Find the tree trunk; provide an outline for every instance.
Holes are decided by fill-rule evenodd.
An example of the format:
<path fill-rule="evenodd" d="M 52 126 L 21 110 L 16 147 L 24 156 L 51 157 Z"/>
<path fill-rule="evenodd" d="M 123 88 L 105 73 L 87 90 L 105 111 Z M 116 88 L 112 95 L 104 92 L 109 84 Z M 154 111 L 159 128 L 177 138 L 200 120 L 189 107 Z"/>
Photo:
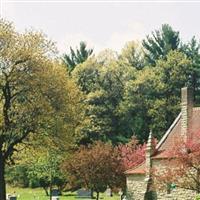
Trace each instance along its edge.
<path fill-rule="evenodd" d="M 52 168 L 50 166 L 50 187 L 49 185 L 50 191 L 50 200 L 52 200 Z"/>
<path fill-rule="evenodd" d="M 52 200 L 52 183 L 50 183 L 50 200 Z"/>
<path fill-rule="evenodd" d="M 48 187 L 43 187 L 43 188 L 45 191 L 46 196 L 49 196 L 48 189 Z"/>
<path fill-rule="evenodd" d="M 2 154 L 2 152 L 0 152 L 0 200 L 6 200 L 6 191 L 5 176 L 5 163 L 4 158 Z"/>
<path fill-rule="evenodd" d="M 99 200 L 99 192 L 97 192 L 96 200 Z"/>

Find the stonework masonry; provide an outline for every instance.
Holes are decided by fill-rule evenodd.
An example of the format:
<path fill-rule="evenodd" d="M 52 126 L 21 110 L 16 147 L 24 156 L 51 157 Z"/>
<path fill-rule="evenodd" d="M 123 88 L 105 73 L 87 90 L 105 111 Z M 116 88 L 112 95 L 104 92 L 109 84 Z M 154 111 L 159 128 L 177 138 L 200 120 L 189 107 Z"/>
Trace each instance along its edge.
<path fill-rule="evenodd" d="M 147 177 L 146 174 L 137 174 L 139 175 L 133 174 L 135 175 L 131 175 L 127 176 L 127 200 L 144 200 L 144 195 L 146 191 L 147 187 L 147 183 L 146 181 Z M 157 193 L 157 200 L 194 200 L 196 195 L 196 192 L 191 190 L 187 190 L 180 188 L 176 188 L 172 190 L 170 194 L 167 193 L 167 188 L 164 190 L 159 188 L 159 183 L 156 183 Z M 158 174 L 160 174 L 164 173 L 166 163 L 162 160 L 156 159 L 157 160 L 152 160 L 152 168 L 156 170 Z"/>
<path fill-rule="evenodd" d="M 194 109 L 193 104 L 193 89 L 185 87 L 181 89 L 181 112 L 169 128 L 161 140 L 156 147 L 157 155 L 152 155 L 152 133 L 150 133 L 148 142 L 147 143 L 146 154 L 146 158 L 145 163 L 134 168 L 126 171 L 127 189 L 127 200 L 144 200 L 145 193 L 148 189 L 147 184 L 151 177 L 153 177 L 152 170 L 159 174 L 156 175 L 162 174 L 168 165 L 164 162 L 167 154 L 163 154 L 166 152 L 172 147 L 174 143 L 176 138 L 183 138 L 185 142 L 187 139 L 192 137 L 192 132 L 200 130 L 200 107 Z M 157 200 L 194 200 L 196 195 L 196 191 L 182 189 L 177 187 L 167 192 L 167 186 L 163 185 L 155 178 L 152 183 L 153 188 L 156 188 Z M 164 189 L 161 187 L 164 186 Z"/>
<path fill-rule="evenodd" d="M 146 191 L 146 188 L 145 175 L 135 175 L 133 176 L 128 176 L 126 180 L 127 182 L 127 200 L 140 200 L 144 199 L 144 195 Z"/>
<path fill-rule="evenodd" d="M 196 195 L 196 193 L 194 191 L 182 189 L 178 188 L 179 189 L 175 189 L 169 194 L 166 193 L 168 192 L 163 192 L 159 191 L 161 192 L 158 191 L 157 196 L 158 196 L 157 200 L 194 200 Z"/>
<path fill-rule="evenodd" d="M 193 105 L 193 90 L 190 88 L 189 88 L 186 87 L 181 89 L 181 114 L 182 112 L 181 119 L 181 132 L 182 138 L 186 139 L 186 136 L 188 132 L 190 127 L 189 128 L 190 120 L 192 115 Z"/>
<path fill-rule="evenodd" d="M 162 190 L 157 189 L 157 200 L 189 200 L 194 200 L 196 195 L 196 192 L 192 191 L 193 190 L 188 190 L 180 188 L 175 188 L 169 193 L 171 194 L 167 194 L 167 190 L 164 191 Z M 165 165 L 166 163 L 162 160 L 153 160 L 153 168 L 159 171 L 156 173 L 160 173 L 162 174 L 166 168 Z"/>
<path fill-rule="evenodd" d="M 127 179 L 127 200 L 144 200 L 144 196 L 146 189 L 146 185 L 145 176 L 143 175 L 137 175 L 132 176 L 128 176 Z M 172 190 L 170 194 L 167 194 L 167 191 L 157 191 L 157 200 L 194 200 L 196 195 L 196 194 L 194 191 L 177 188 L 173 190 Z"/>

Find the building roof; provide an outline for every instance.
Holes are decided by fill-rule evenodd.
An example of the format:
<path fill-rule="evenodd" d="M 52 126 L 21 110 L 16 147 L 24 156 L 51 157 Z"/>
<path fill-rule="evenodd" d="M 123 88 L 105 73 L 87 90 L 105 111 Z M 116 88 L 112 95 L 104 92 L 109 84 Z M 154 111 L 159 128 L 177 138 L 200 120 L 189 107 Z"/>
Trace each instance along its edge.
<path fill-rule="evenodd" d="M 145 175 L 146 172 L 145 167 L 145 160 L 144 162 L 126 171 L 125 170 L 125 175 L 136 174 L 141 175 Z"/>
<path fill-rule="evenodd" d="M 177 144 L 178 140 L 180 140 L 181 130 L 181 113 L 180 113 L 166 133 L 158 144 L 156 148 L 156 154 L 151 158 L 156 159 L 163 159 L 168 158 L 168 151 L 166 150 L 171 150 L 171 148 Z M 199 130 L 200 130 L 200 107 L 196 107 L 198 108 L 193 108 L 193 112 L 190 123 L 190 129 L 188 137 L 190 137 Z"/>
<path fill-rule="evenodd" d="M 181 112 L 174 121 L 170 127 L 160 141 L 156 147 L 156 152 L 153 156 L 152 159 L 167 159 L 169 154 L 168 153 L 174 145 L 176 145 L 178 139 L 180 139 L 181 131 Z M 193 108 L 193 112 L 190 123 L 190 131 L 188 137 L 192 137 L 190 136 L 200 130 L 200 107 L 195 107 L 197 108 Z M 143 162 L 143 163 L 133 168 L 126 171 L 125 174 L 145 174 L 145 162 Z"/>

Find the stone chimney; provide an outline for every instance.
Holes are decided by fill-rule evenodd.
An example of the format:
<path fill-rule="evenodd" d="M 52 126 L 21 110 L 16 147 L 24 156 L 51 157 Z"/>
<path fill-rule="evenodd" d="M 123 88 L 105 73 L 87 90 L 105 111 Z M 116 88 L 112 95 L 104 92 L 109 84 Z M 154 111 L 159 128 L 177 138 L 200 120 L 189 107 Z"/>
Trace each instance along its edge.
<path fill-rule="evenodd" d="M 152 141 L 153 140 L 152 135 L 152 131 L 150 131 L 148 140 L 146 148 L 146 181 L 149 181 L 151 177 L 152 162 L 152 158 L 151 157 L 153 152 L 153 148 Z"/>
<path fill-rule="evenodd" d="M 192 116 L 193 108 L 193 92 L 192 88 L 185 87 L 181 89 L 181 135 L 185 142 L 186 141 L 187 137 L 190 127 L 190 121 Z"/>

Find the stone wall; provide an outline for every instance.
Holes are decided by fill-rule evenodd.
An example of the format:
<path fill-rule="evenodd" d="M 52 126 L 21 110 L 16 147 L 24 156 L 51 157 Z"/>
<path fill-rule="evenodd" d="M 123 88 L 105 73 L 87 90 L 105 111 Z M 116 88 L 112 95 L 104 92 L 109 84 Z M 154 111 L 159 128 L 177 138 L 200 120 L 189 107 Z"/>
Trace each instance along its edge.
<path fill-rule="evenodd" d="M 139 175 L 136 174 L 132 175 L 128 175 L 126 181 L 127 179 L 127 199 L 130 200 L 143 200 L 145 192 L 146 192 L 147 184 L 145 180 L 146 176 L 144 175 Z M 159 190 L 158 188 L 158 184 L 156 184 L 157 192 L 157 200 L 194 200 L 196 195 L 196 194 L 194 191 L 177 188 L 173 189 L 170 194 L 167 194 L 167 187 L 166 190 Z M 159 160 L 153 160 L 153 167 L 154 167 L 158 168 L 161 173 L 164 168 L 163 162 Z"/>
<path fill-rule="evenodd" d="M 144 199 L 144 195 L 146 191 L 146 187 L 145 176 L 143 175 L 129 175 L 126 180 L 127 184 L 127 200 L 140 200 Z"/>
<path fill-rule="evenodd" d="M 139 175 L 133 175 L 127 177 L 127 200 L 143 200 L 146 189 L 146 187 L 145 176 Z M 181 188 L 177 188 L 172 190 L 170 194 L 167 194 L 167 191 L 157 191 L 157 200 L 194 200 L 196 195 L 195 191 L 180 189 Z"/>
<path fill-rule="evenodd" d="M 158 200 L 189 200 L 194 200 L 196 193 L 195 192 L 190 190 L 186 190 L 181 188 L 171 189 L 173 190 L 169 193 L 171 194 L 167 194 L 167 185 L 165 191 L 157 189 L 157 193 Z M 165 166 L 166 163 L 161 160 L 153 160 L 153 168 L 155 169 L 159 169 L 159 172 L 162 173 L 165 168 L 166 164 Z M 158 182 L 157 184 L 157 188 L 158 188 Z"/>
<path fill-rule="evenodd" d="M 159 191 L 157 192 L 158 200 L 194 200 L 196 195 L 196 193 L 194 191 L 188 190 L 177 188 L 178 189 L 174 189 L 171 193 L 172 194 L 167 194 L 167 192 L 165 192 Z"/>

